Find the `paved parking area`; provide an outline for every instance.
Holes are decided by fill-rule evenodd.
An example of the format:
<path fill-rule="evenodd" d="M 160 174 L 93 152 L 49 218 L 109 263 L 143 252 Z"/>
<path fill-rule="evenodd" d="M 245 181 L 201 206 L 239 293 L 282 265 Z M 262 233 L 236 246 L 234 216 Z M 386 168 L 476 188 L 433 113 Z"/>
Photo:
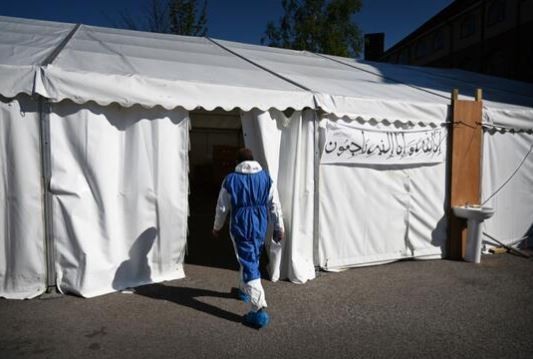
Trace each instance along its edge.
<path fill-rule="evenodd" d="M 318 278 L 304 285 L 264 282 L 273 323 L 265 329 L 257 330 L 242 325 L 240 321 L 248 307 L 232 297 L 231 289 L 237 283 L 235 270 L 197 265 L 186 265 L 187 279 L 140 287 L 135 294 L 116 293 L 89 299 L 65 296 L 55 299 L 39 299 L 23 301 L 0 300 L 0 358 L 318 358 L 533 358 L 533 261 L 508 254 L 484 256 L 480 265 L 445 260 L 423 261 L 403 261 L 381 266 L 358 268 L 339 273 L 321 273 Z"/>

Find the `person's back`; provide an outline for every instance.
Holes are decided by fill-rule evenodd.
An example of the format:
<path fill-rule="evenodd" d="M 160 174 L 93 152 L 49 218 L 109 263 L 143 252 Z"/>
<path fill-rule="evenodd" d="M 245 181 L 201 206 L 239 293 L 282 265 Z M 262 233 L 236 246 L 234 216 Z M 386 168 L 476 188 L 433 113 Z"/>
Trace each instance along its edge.
<path fill-rule="evenodd" d="M 278 239 L 279 241 L 283 236 L 283 224 L 280 206 L 277 200 L 276 190 L 270 177 L 253 158 L 250 150 L 242 148 L 239 152 L 239 163 L 233 172 L 226 177 L 221 188 L 218 199 L 213 234 L 216 238 L 223 225 L 227 214 L 231 211 L 230 235 L 234 244 L 236 256 L 241 268 L 240 283 L 240 297 L 245 301 L 251 301 L 252 309 L 244 318 L 246 323 L 260 327 L 264 326 L 270 321 L 265 309 L 267 305 L 264 292 L 260 280 L 259 260 L 267 231 L 269 215 L 273 220 Z"/>
<path fill-rule="evenodd" d="M 246 240 L 263 241 L 266 234 L 268 222 L 268 213 L 269 195 L 272 181 L 266 172 L 255 167 L 253 162 L 242 162 L 239 169 L 246 172 L 234 172 L 228 175 L 224 183 L 224 187 L 231 197 L 231 218 L 232 222 L 231 231 L 232 235 L 242 240 Z"/>

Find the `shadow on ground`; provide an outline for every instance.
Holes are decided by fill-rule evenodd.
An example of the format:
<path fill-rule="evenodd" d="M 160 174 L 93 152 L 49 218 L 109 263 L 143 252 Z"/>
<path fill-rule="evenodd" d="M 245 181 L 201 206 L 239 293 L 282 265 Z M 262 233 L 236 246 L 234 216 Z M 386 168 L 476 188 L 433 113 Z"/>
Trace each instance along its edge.
<path fill-rule="evenodd" d="M 212 305 L 202 302 L 197 298 L 206 297 L 213 297 L 234 299 L 238 301 L 235 287 L 229 292 L 220 292 L 204 289 L 168 286 L 163 284 L 151 284 L 137 287 L 134 292 L 139 295 L 155 299 L 169 301 L 184 306 L 227 320 L 235 322 L 241 322 L 242 318 L 241 316 Z"/>

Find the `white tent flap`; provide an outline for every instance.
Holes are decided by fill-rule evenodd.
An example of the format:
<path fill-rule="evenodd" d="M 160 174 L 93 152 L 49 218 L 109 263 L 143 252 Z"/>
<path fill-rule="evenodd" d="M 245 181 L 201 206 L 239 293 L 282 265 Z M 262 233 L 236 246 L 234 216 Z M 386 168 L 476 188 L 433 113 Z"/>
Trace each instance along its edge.
<path fill-rule="evenodd" d="M 0 296 L 15 299 L 32 298 L 44 292 L 46 288 L 46 273 L 43 204 L 42 197 L 39 113 L 37 103 L 28 96 L 20 95 L 13 100 L 0 99 Z"/>
<path fill-rule="evenodd" d="M 137 106 L 127 109 L 116 105 L 101 107 L 93 103 L 80 106 L 68 101 L 54 105 L 50 118 L 51 128 L 53 213 L 57 260 L 58 285 L 61 291 L 75 293 L 89 297 L 152 282 L 184 277 L 182 266 L 186 242 L 188 206 L 188 137 L 189 119 L 186 111 L 146 110 Z"/>
<path fill-rule="evenodd" d="M 286 236 L 281 253 L 281 258 L 271 258 L 271 271 L 272 280 L 287 279 L 296 283 L 303 283 L 315 277 L 313 250 L 313 204 L 314 182 L 313 168 L 314 158 L 314 144 L 313 123 L 315 116 L 314 111 L 295 112 L 289 117 L 278 111 L 263 112 L 256 111 L 242 114 L 243 129 L 246 146 L 252 149 L 261 163 L 268 168 L 272 178 L 276 180 L 283 212 Z"/>

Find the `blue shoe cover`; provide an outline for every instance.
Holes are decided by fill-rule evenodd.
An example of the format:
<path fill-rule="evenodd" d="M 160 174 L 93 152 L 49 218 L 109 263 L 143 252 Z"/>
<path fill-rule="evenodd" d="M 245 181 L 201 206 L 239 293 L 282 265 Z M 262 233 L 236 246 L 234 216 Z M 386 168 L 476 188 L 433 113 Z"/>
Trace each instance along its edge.
<path fill-rule="evenodd" d="M 268 325 L 270 321 L 270 318 L 268 314 L 265 310 L 262 309 L 257 312 L 252 311 L 248 313 L 244 316 L 244 322 L 249 325 L 255 328 L 262 328 Z"/>
<path fill-rule="evenodd" d="M 250 296 L 241 290 L 239 290 L 238 294 L 238 298 L 244 302 L 245 303 L 249 303 L 251 299 Z"/>

